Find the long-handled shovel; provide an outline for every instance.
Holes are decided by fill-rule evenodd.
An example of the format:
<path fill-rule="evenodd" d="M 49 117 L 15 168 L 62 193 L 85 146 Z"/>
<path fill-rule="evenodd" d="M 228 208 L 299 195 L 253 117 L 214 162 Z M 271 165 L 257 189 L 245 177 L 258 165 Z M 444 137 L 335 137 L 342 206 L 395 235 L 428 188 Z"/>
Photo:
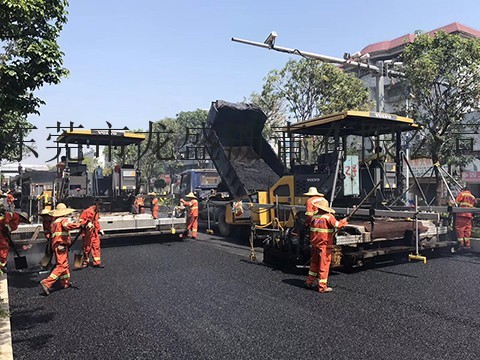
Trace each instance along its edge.
<path fill-rule="evenodd" d="M 81 252 L 78 252 L 74 253 L 74 260 L 73 265 L 75 269 L 79 269 L 82 268 L 83 258 L 83 253 Z M 71 242 L 70 248 L 72 248 L 74 244 L 77 240 L 79 237 L 81 233 L 81 231 L 80 229 L 72 243 Z"/>
<path fill-rule="evenodd" d="M 13 242 L 9 234 L 6 234 L 7 239 L 11 247 L 14 251 L 16 255 L 16 257 L 14 259 L 15 265 L 15 269 L 19 270 L 28 268 L 28 266 L 27 261 L 25 256 L 20 256 L 20 255 Z"/>

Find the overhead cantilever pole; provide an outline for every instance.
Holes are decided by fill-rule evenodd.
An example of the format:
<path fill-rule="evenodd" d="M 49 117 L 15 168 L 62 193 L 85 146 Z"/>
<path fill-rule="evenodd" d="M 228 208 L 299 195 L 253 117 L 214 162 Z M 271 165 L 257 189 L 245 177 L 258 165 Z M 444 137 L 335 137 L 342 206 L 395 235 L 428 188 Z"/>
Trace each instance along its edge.
<path fill-rule="evenodd" d="M 350 60 L 346 60 L 341 58 L 309 52 L 297 49 L 277 46 L 264 43 L 247 40 L 233 37 L 231 39 L 232 41 L 254 46 L 260 47 L 266 49 L 300 56 L 311 59 L 319 60 L 324 62 L 342 64 L 349 66 L 362 68 L 376 73 L 381 74 L 382 68 L 367 63 Z M 405 75 L 401 72 L 393 70 L 388 70 L 388 75 L 399 76 L 403 76 Z"/>
<path fill-rule="evenodd" d="M 347 66 L 355 67 L 364 69 L 374 74 L 376 78 L 376 112 L 384 112 L 384 75 L 392 76 L 405 77 L 404 73 L 386 68 L 386 64 L 383 60 L 376 63 L 380 66 L 371 65 L 367 62 L 356 61 L 349 59 L 340 58 L 309 52 L 297 49 L 275 46 L 274 42 L 264 43 L 241 39 L 233 37 L 232 41 L 259 47 L 270 50 L 301 56 L 305 58 L 323 61 L 323 62 L 340 64 Z"/>

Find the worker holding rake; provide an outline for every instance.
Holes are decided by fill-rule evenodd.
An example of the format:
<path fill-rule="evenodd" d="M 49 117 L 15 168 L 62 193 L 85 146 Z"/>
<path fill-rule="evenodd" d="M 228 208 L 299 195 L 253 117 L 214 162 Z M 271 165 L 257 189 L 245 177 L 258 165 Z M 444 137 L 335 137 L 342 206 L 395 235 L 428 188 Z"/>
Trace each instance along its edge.
<path fill-rule="evenodd" d="M 191 192 L 185 196 L 191 200 L 187 201 L 180 199 L 180 202 L 185 206 L 189 208 L 188 221 L 187 227 L 186 231 L 182 234 L 180 234 L 180 238 L 186 237 L 191 235 L 191 238 L 195 239 L 197 235 L 198 225 L 198 202 L 196 196 Z"/>
<path fill-rule="evenodd" d="M 332 250 L 334 239 L 336 229 L 342 228 L 348 224 L 346 219 L 337 221 L 334 215 L 335 211 L 329 207 L 328 201 L 324 198 L 322 198 L 312 204 L 317 208 L 317 212 L 313 215 L 310 224 L 310 240 L 312 248 L 312 252 L 309 271 L 305 286 L 308 289 L 314 289 L 313 283 L 318 278 L 318 291 L 322 293 L 332 292 L 332 288 L 327 286 L 330 264 L 331 264 Z"/>

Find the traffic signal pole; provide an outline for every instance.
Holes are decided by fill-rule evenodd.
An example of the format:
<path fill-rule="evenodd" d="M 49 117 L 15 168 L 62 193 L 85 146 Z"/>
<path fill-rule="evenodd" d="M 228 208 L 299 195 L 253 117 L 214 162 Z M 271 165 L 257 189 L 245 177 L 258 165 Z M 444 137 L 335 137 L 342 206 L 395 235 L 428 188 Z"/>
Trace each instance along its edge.
<path fill-rule="evenodd" d="M 299 56 L 309 59 L 318 60 L 329 63 L 334 63 L 364 69 L 372 73 L 376 76 L 376 112 L 384 112 L 384 89 L 385 75 L 392 76 L 404 76 L 404 73 L 394 70 L 388 69 L 386 64 L 382 61 L 378 62 L 379 66 L 372 65 L 364 62 L 341 58 L 309 52 L 297 49 L 277 46 L 274 44 L 276 36 L 276 32 L 272 32 L 264 43 L 232 37 L 232 41 L 248 45 L 259 47 L 266 49 Z"/>

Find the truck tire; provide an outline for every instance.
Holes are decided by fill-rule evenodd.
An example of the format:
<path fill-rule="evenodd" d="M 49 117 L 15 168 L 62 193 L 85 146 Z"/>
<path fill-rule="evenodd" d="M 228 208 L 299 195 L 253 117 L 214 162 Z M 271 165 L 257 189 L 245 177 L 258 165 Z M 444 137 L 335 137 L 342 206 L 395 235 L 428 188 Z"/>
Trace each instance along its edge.
<path fill-rule="evenodd" d="M 217 218 L 218 229 L 221 235 L 225 237 L 229 237 L 231 233 L 231 226 L 228 224 L 227 223 L 225 217 L 225 211 L 220 211 Z"/>

